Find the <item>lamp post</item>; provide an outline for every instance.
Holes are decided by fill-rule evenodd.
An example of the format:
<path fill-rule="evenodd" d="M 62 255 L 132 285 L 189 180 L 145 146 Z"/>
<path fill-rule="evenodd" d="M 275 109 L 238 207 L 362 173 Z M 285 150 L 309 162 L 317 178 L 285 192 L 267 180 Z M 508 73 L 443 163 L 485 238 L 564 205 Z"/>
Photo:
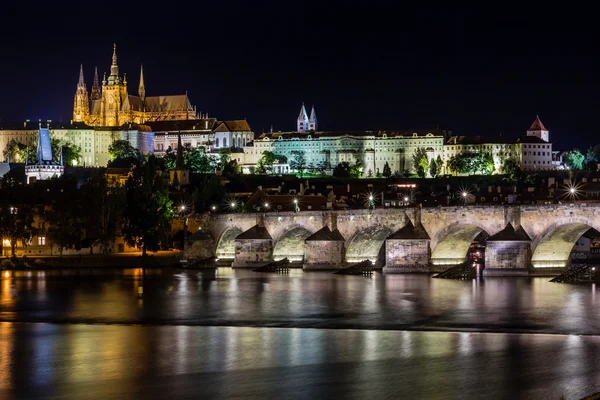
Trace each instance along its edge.
<path fill-rule="evenodd" d="M 299 212 L 298 199 L 294 199 L 293 201 L 295 208 L 295 212 Z"/>
<path fill-rule="evenodd" d="M 371 193 L 368 197 L 369 202 L 368 204 L 370 209 L 374 209 L 375 208 L 374 203 L 374 197 Z"/>
<path fill-rule="evenodd" d="M 183 231 L 184 229 L 183 238 L 182 250 L 185 251 L 185 245 L 187 237 L 187 232 L 188 218 L 186 214 L 185 215 L 186 207 L 185 205 L 181 205 L 180 207 L 180 211 L 181 213 L 184 217 L 184 224 Z"/>

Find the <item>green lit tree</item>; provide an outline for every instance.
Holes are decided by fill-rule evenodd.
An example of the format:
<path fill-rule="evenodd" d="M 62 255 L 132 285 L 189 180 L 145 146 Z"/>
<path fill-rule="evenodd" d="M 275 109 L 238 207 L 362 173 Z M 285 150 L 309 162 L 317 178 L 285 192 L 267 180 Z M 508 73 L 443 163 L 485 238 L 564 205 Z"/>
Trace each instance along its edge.
<path fill-rule="evenodd" d="M 36 145 L 28 146 L 14 139 L 10 139 L 3 151 L 4 160 L 9 161 L 15 163 L 25 163 L 27 159 L 31 162 L 35 162 L 36 152 Z"/>
<path fill-rule="evenodd" d="M 277 161 L 276 155 L 270 151 L 263 151 L 260 159 L 258 160 L 257 165 L 255 172 L 258 174 L 270 174 L 273 168 L 273 164 Z"/>
<path fill-rule="evenodd" d="M 431 177 L 438 177 L 439 173 L 439 167 L 436 159 L 432 158 L 429 164 L 429 173 Z"/>
<path fill-rule="evenodd" d="M 572 170 L 579 170 L 583 169 L 583 165 L 585 160 L 585 156 L 581 152 L 579 149 L 574 149 L 569 151 L 568 151 L 563 154 L 563 159 L 568 168 Z"/>
<path fill-rule="evenodd" d="M 140 163 L 141 156 L 138 150 L 132 146 L 127 140 L 115 140 L 109 147 L 109 154 L 111 159 L 108 164 L 109 167 L 129 167 L 132 165 L 139 165 Z"/>
<path fill-rule="evenodd" d="M 156 161 L 155 156 L 150 156 L 142 166 L 135 169 L 133 174 L 128 179 L 125 186 L 126 196 L 126 202 L 123 221 L 123 232 L 126 242 L 131 246 L 135 246 L 142 249 L 142 255 L 146 257 L 147 251 L 155 251 L 159 250 L 169 224 L 169 221 L 173 214 L 173 207 L 172 202 L 169 198 L 167 188 L 164 184 L 161 176 L 157 174 Z"/>
<path fill-rule="evenodd" d="M 419 147 L 414 150 L 413 155 L 413 167 L 417 174 L 421 178 L 425 178 L 426 175 L 429 169 L 429 162 L 426 149 L 422 147 Z"/>
<path fill-rule="evenodd" d="M 306 165 L 307 161 L 306 158 L 305 151 L 301 150 L 297 151 L 292 151 L 293 158 L 290 162 L 290 168 L 297 171 L 298 172 L 300 176 L 302 176 L 305 169 L 306 169 Z"/>
<path fill-rule="evenodd" d="M 50 140 L 52 151 L 53 159 L 55 162 L 59 162 L 62 154 L 63 165 L 73 166 L 77 166 L 81 158 L 81 148 L 71 142 L 56 138 L 51 138 Z"/>
<path fill-rule="evenodd" d="M 437 176 L 438 176 L 442 173 L 443 169 L 444 163 L 442 159 L 441 155 L 438 155 L 437 160 L 436 158 L 437 168 L 437 172 L 438 170 Z"/>

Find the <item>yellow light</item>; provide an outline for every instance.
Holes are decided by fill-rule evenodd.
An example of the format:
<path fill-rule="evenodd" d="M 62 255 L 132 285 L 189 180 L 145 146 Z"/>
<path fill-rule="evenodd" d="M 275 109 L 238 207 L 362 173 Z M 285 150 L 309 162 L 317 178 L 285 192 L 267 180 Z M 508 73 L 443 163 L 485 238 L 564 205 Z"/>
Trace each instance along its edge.
<path fill-rule="evenodd" d="M 2 243 L 4 247 L 5 246 L 10 246 L 11 243 L 9 239 L 3 239 Z"/>
<path fill-rule="evenodd" d="M 5 278 L 9 278 L 10 276 L 10 272 L 8 271 L 4 271 L 3 275 Z"/>

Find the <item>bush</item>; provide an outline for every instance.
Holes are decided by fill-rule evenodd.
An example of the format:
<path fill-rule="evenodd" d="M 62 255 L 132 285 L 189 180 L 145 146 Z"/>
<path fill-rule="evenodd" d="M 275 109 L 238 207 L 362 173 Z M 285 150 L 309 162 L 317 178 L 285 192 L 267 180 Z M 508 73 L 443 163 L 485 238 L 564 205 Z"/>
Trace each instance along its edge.
<path fill-rule="evenodd" d="M 5 259 L 0 262 L 0 267 L 5 268 L 14 268 L 14 265 L 12 261 L 8 259 Z"/>

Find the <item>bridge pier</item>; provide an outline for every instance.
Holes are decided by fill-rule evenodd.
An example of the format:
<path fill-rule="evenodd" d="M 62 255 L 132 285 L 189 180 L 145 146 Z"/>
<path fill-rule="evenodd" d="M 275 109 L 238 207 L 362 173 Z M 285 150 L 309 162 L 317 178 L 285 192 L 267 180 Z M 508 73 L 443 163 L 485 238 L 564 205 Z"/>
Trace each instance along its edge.
<path fill-rule="evenodd" d="M 341 234 L 337 229 L 331 230 L 328 225 L 321 229 L 305 239 L 305 247 L 303 269 L 308 270 L 329 269 L 327 270 L 337 269 L 341 269 L 343 266 L 345 250 L 344 246 L 345 240 Z"/>
<path fill-rule="evenodd" d="M 484 276 L 526 276 L 530 273 L 528 267 L 531 261 L 531 250 L 530 246 L 531 240 L 520 225 L 516 230 L 510 222 L 503 230 L 489 237 L 487 241 L 485 255 L 485 268 L 483 272 Z"/>
<path fill-rule="evenodd" d="M 273 261 L 272 252 L 273 254 L 273 241 L 271 236 L 265 227 L 258 224 L 237 236 L 234 241 L 235 251 L 235 258 L 232 264 L 232 268 L 241 267 L 255 267 Z"/>
<path fill-rule="evenodd" d="M 415 226 L 409 219 L 406 225 L 390 236 L 386 240 L 385 266 L 383 268 L 383 273 L 387 274 L 394 273 L 408 273 L 421 272 L 426 273 L 430 272 L 429 264 L 430 262 L 430 238 L 420 222 Z"/>

